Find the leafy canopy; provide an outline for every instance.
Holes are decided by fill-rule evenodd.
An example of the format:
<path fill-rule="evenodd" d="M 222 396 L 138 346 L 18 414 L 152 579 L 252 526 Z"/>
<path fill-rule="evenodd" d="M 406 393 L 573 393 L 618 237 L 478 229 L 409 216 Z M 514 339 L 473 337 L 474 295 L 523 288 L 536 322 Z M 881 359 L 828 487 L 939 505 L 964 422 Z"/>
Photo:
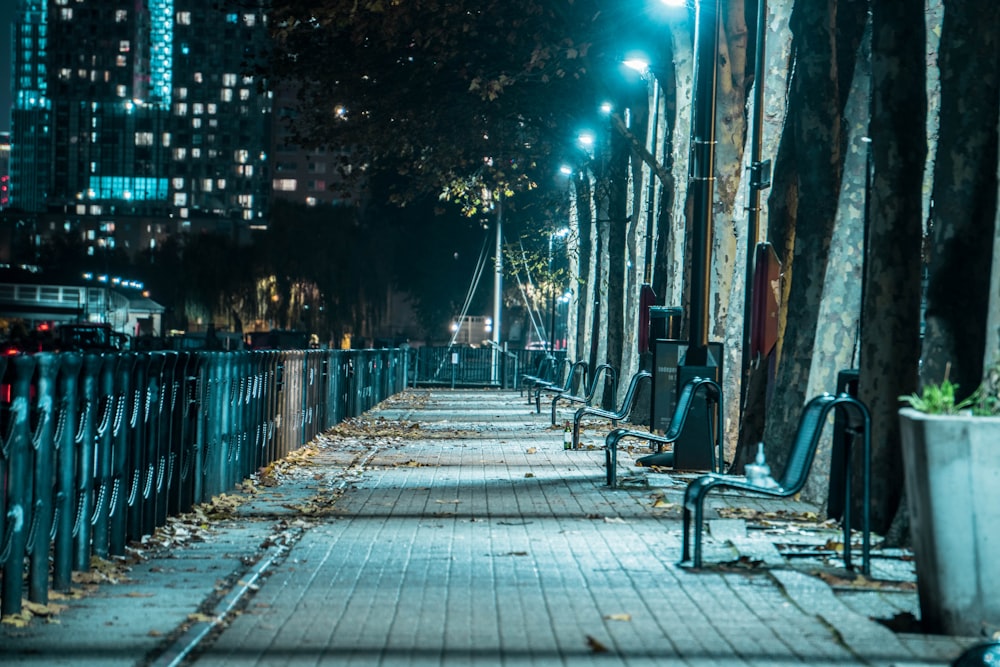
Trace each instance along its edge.
<path fill-rule="evenodd" d="M 620 43 L 623 33 L 631 40 L 646 22 L 618 0 L 275 0 L 270 25 L 275 45 L 267 68 L 271 81 L 279 86 L 278 106 L 299 145 L 332 148 L 341 152 L 341 175 L 346 179 L 374 171 L 395 173 L 406 177 L 394 198 L 400 204 L 411 200 L 418 193 L 436 192 L 444 199 L 459 201 L 470 216 L 479 212 L 499 196 L 534 188 L 538 172 L 552 171 L 583 120 L 591 115 L 609 92 L 605 85 L 628 45 Z M 283 95 L 295 102 L 282 104 Z"/>

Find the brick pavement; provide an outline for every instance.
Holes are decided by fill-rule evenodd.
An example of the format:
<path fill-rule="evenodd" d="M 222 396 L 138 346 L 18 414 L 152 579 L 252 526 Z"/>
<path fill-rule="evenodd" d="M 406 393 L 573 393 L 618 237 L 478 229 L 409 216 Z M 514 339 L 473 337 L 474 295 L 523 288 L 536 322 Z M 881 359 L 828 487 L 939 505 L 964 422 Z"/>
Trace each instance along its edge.
<path fill-rule="evenodd" d="M 906 584 L 913 568 L 896 557 L 877 562 L 876 576 L 895 578 L 900 585 L 834 588 L 809 572 L 815 568 L 843 577 L 836 563 L 781 558 L 772 542 L 828 540 L 827 534 L 784 523 L 727 518 L 712 526 L 717 538 L 706 539 L 706 569 L 679 568 L 682 476 L 646 475 L 614 491 L 605 487 L 602 450 L 563 451 L 561 428 L 551 428 L 546 410 L 539 416 L 514 392 L 413 389 L 380 405 L 363 424 L 319 438 L 317 455 L 244 503 L 237 517 L 215 527 L 219 538 L 243 549 L 227 588 L 231 601 L 213 601 L 207 610 L 220 621 L 189 624 L 166 618 L 180 629 L 167 641 L 150 639 L 135 664 L 262 665 L 802 665 L 945 665 L 971 640 L 894 632 L 869 617 L 916 613 L 916 593 Z M 802 504 L 720 495 L 712 504 L 720 509 L 747 507 L 781 517 L 812 510 Z M 46 656 L 38 638 L 10 664 L 34 664 L 25 655 Z M 591 425 L 582 442 L 599 443 L 606 425 Z M 189 591 L 190 609 L 205 608 L 204 600 Z M 50 648 L 68 640 L 48 630 Z M 280 537 L 261 544 L 264 526 Z M 623 473 L 631 467 L 627 450 L 620 465 Z M 185 549 L 173 555 L 183 562 Z"/>

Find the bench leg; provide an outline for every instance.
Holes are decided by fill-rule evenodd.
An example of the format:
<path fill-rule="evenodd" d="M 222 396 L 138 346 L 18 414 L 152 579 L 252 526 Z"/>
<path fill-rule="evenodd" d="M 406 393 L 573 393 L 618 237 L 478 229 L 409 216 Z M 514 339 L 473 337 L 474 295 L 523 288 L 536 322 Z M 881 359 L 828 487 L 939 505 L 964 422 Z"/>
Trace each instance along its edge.
<path fill-rule="evenodd" d="M 605 447 L 606 471 L 606 481 L 608 486 L 613 489 L 617 488 L 617 439 L 615 442 L 607 443 Z"/>
<path fill-rule="evenodd" d="M 682 512 L 683 519 L 682 544 L 682 557 L 680 562 L 683 563 L 690 561 L 690 534 L 691 512 L 686 503 L 686 497 Z"/>

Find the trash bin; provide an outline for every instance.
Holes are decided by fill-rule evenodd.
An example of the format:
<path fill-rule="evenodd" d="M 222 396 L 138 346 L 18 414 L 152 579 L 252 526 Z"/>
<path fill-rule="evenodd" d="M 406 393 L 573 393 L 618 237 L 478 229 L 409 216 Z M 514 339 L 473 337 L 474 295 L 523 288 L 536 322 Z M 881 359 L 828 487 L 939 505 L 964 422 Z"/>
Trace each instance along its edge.
<path fill-rule="evenodd" d="M 654 340 L 676 340 L 680 339 L 681 320 L 683 308 L 675 306 L 650 306 L 649 311 L 649 322 L 650 332 L 648 340 L 650 352 L 653 348 Z"/>

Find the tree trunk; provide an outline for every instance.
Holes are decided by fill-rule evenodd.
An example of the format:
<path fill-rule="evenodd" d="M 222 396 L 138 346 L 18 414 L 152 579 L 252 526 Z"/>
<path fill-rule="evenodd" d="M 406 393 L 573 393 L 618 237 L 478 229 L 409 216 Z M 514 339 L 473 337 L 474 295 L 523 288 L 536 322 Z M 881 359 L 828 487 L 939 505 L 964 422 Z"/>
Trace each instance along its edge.
<path fill-rule="evenodd" d="M 793 11 L 791 25 L 797 47 L 786 128 L 798 177 L 790 189 L 798 206 L 786 208 L 783 229 L 795 230 L 783 239 L 791 260 L 784 263 L 786 290 L 780 309 L 784 327 L 779 339 L 778 366 L 773 403 L 767 417 L 764 440 L 767 445 L 772 467 L 779 471 L 784 467 L 806 396 L 833 228 L 836 219 L 842 158 L 841 108 L 836 46 L 836 12 L 832 3 L 797 3 Z"/>
<path fill-rule="evenodd" d="M 761 153 L 764 160 L 771 159 L 774 166 L 772 195 L 762 202 L 758 223 L 760 238 L 774 238 L 779 235 L 770 233 L 768 221 L 774 214 L 774 207 L 778 208 L 778 220 L 785 219 L 787 209 L 795 207 L 794 193 L 789 190 L 788 184 L 794 173 L 794 160 L 774 159 L 788 154 L 788 144 L 779 154 L 779 145 L 785 120 L 788 96 L 789 74 L 792 70 L 792 33 L 788 26 L 793 0 L 779 0 L 767 3 L 764 75 L 764 117 Z M 743 464 L 754 457 L 757 443 L 762 440 L 767 406 L 768 377 L 770 373 L 771 358 L 763 358 L 751 368 L 751 377 L 746 380 L 748 384 L 736 450 L 733 456 L 733 472 L 742 472 Z M 781 246 L 775 246 L 780 252 Z"/>
<path fill-rule="evenodd" d="M 608 191 L 608 289 L 605 301 L 607 305 L 607 357 L 600 357 L 591 364 L 591 369 L 602 363 L 608 363 L 617 368 L 622 368 L 624 346 L 625 314 L 626 258 L 629 220 L 627 213 L 629 207 L 628 198 L 630 177 L 628 144 L 619 132 L 612 132 L 610 144 Z"/>
<path fill-rule="evenodd" d="M 900 395 L 915 391 L 919 352 L 921 245 L 921 195 L 926 147 L 926 96 L 923 0 L 884 0 L 873 3 L 872 89 L 870 129 L 873 173 L 865 267 L 859 384 L 859 396 L 872 413 L 872 518 L 875 531 L 886 532 L 900 505 L 903 484 L 898 411 Z"/>
<path fill-rule="evenodd" d="M 725 13 L 724 34 L 720 44 L 716 124 L 716 180 L 715 195 L 717 215 L 713 216 L 711 290 L 710 319 L 713 324 L 709 332 L 710 340 L 723 342 L 723 375 L 721 379 L 724 399 L 724 442 L 735 442 L 738 434 L 740 408 L 739 404 L 743 327 L 744 278 L 747 235 L 744 207 L 740 196 L 744 173 L 743 160 L 747 137 L 746 111 L 750 79 L 747 75 L 747 26 L 743 0 L 731 0 Z"/>
<path fill-rule="evenodd" d="M 969 395 L 978 385 L 982 376 L 985 345 L 992 244 L 986 241 L 992 238 L 997 195 L 998 60 L 1000 53 L 996 39 L 1000 25 L 1000 4 L 987 0 L 946 1 L 940 52 L 941 108 L 933 193 L 933 207 L 928 254 L 928 284 L 926 322 L 921 379 L 925 382 L 942 380 L 950 363 L 950 378 L 960 386 L 960 395 Z"/>

